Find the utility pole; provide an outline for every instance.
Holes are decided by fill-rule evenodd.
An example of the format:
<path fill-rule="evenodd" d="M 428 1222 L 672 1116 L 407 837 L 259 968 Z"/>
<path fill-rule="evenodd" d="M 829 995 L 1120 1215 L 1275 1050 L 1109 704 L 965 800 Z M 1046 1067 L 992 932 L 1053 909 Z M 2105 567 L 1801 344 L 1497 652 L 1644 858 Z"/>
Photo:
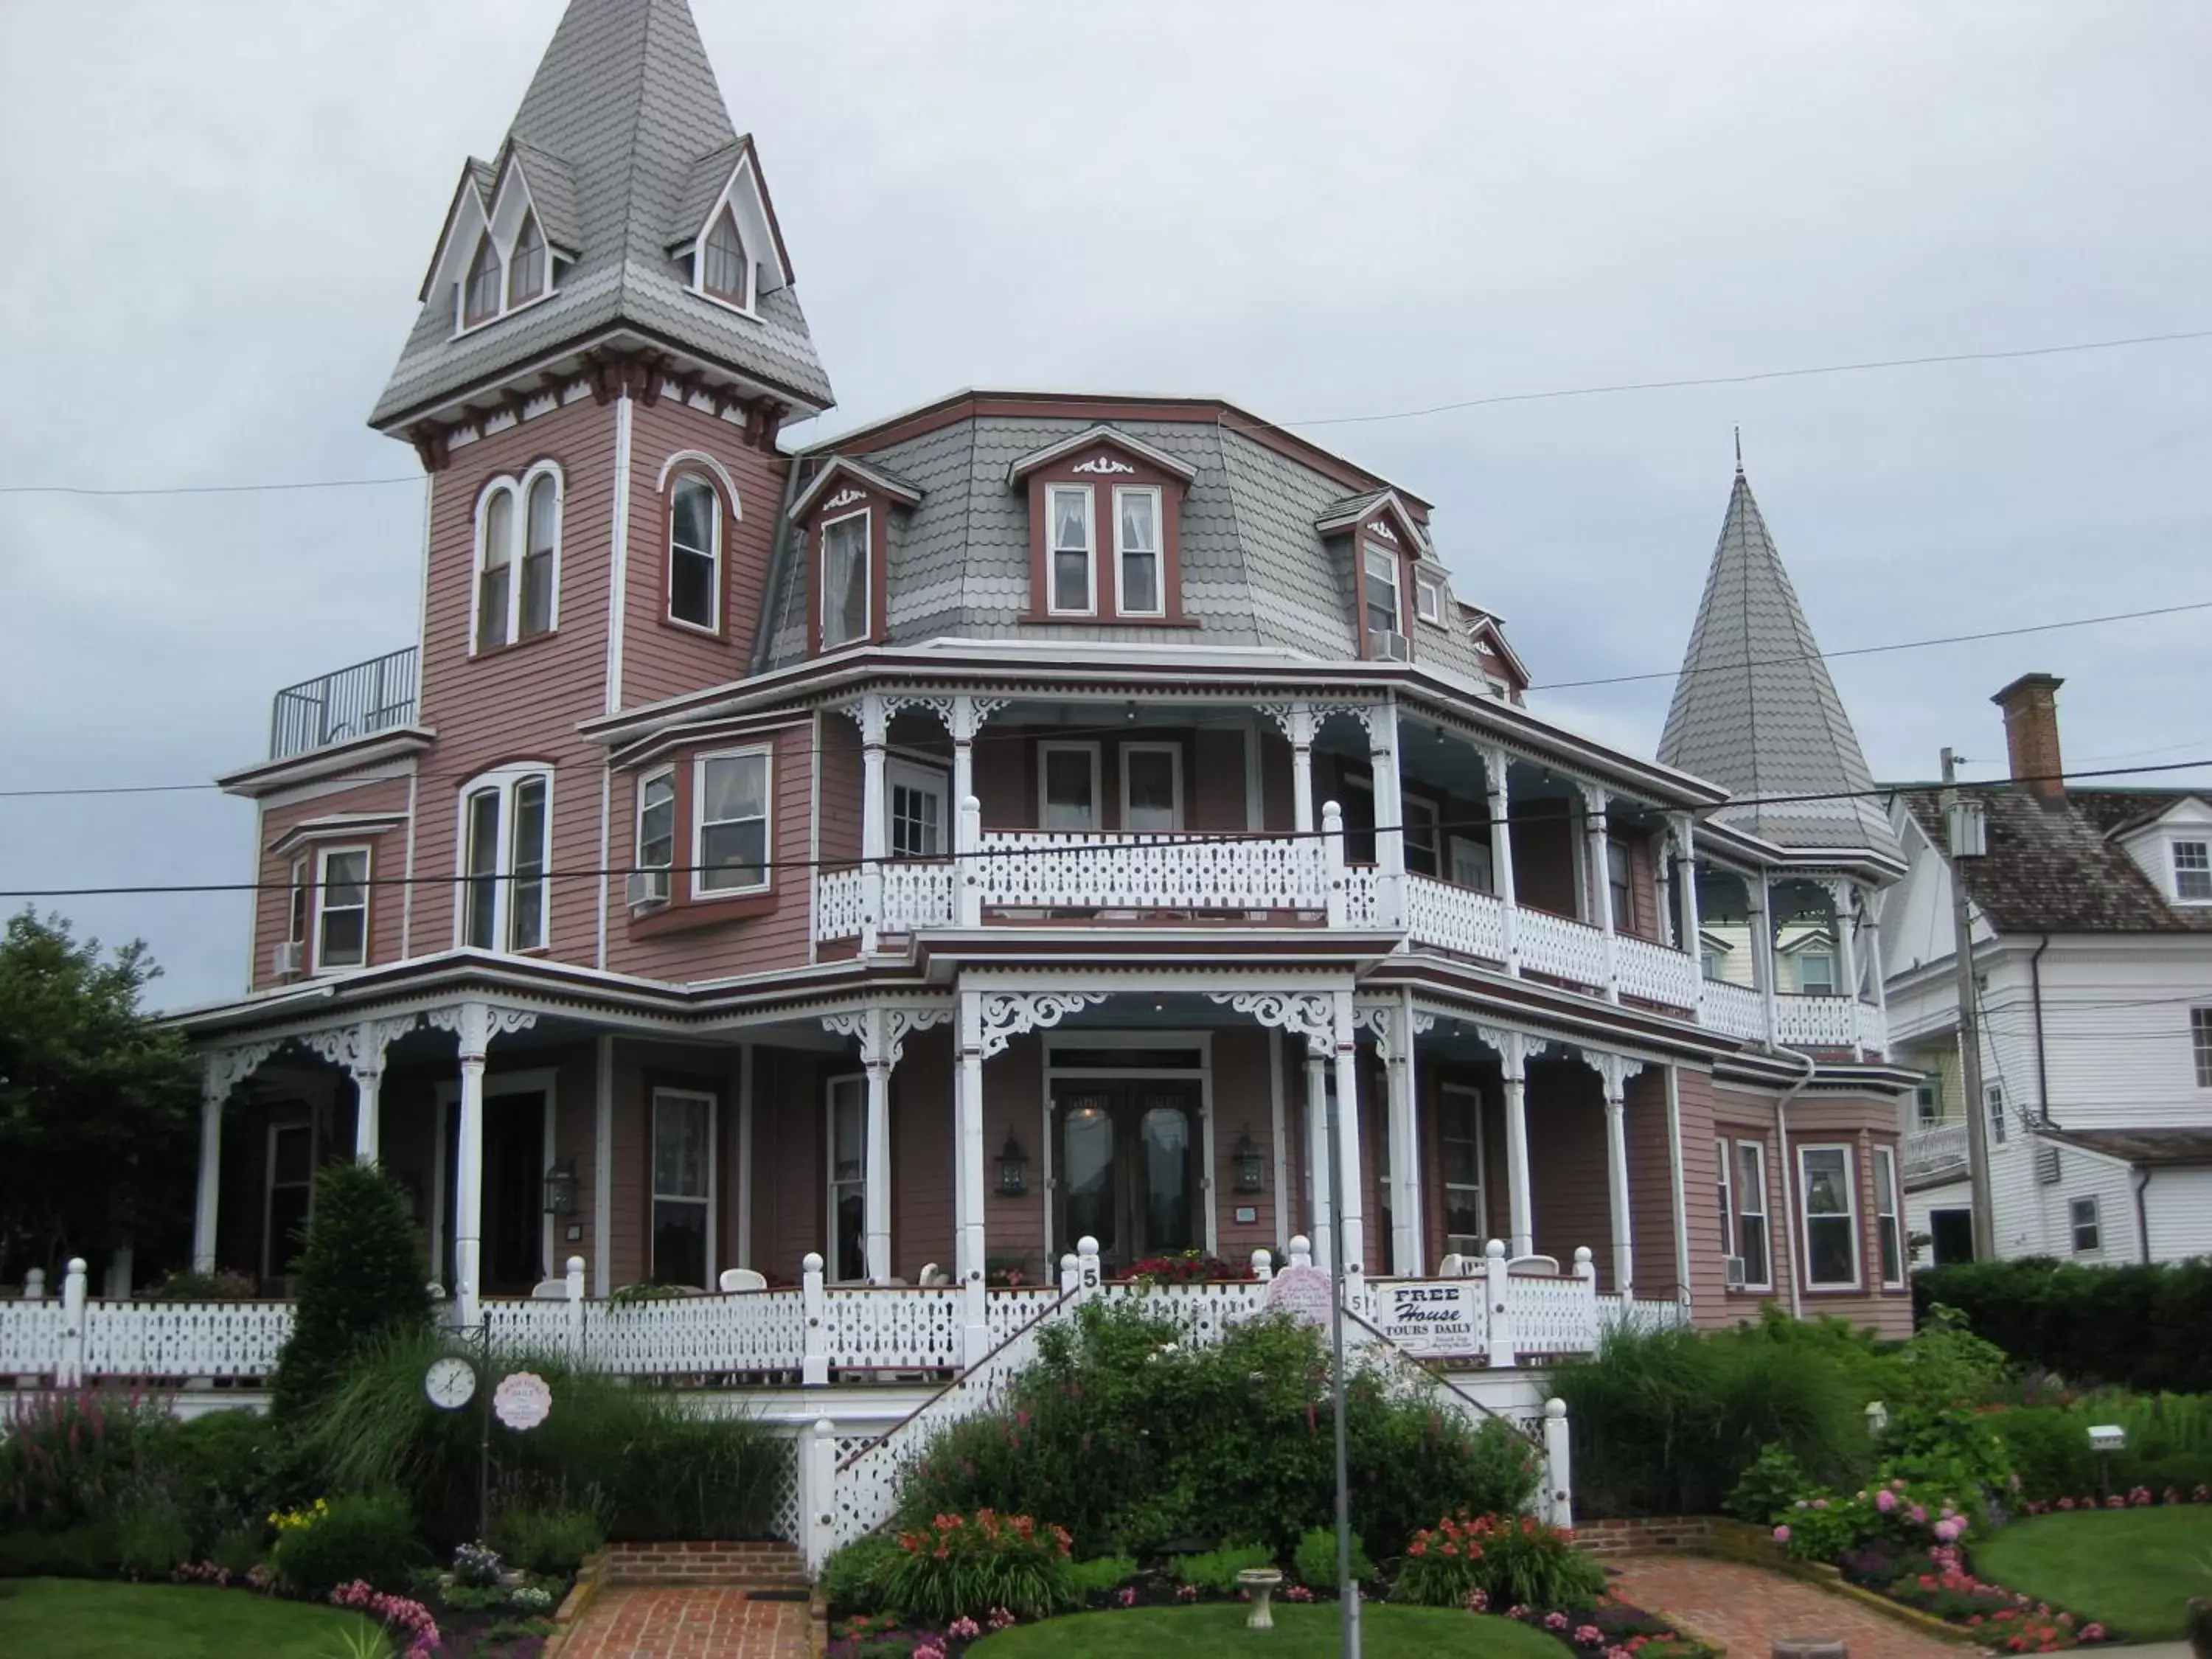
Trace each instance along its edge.
<path fill-rule="evenodd" d="M 1978 803 L 1968 803 L 1954 786 L 1957 757 L 1948 746 L 1942 750 L 1942 804 L 1949 854 L 1960 1048 L 1966 1103 L 1973 1257 L 1978 1262 L 1996 1259 L 1990 1175 L 1989 1124 L 1981 1060 L 1980 1030 L 1969 909 L 1961 861 L 1986 852 L 1986 828 Z"/>
<path fill-rule="evenodd" d="M 1331 1252 L 1332 1413 L 1335 1491 L 1334 1514 L 1337 1545 L 1340 1659 L 1362 1659 L 1363 1651 L 1359 1587 L 1352 1571 L 1344 1335 L 1345 1255 L 1340 1229 Z M 1343 1202 L 1338 1118 L 1340 1105 L 1333 1085 L 1327 1091 L 1328 1187 L 1333 1216 L 1341 1217 Z"/>

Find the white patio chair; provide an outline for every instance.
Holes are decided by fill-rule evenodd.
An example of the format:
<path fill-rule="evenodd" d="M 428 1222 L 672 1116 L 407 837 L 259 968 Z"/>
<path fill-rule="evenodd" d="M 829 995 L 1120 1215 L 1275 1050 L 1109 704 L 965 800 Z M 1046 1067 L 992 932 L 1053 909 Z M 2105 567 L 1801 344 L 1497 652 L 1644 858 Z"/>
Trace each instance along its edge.
<path fill-rule="evenodd" d="M 719 1288 L 721 1292 L 727 1293 L 762 1291 L 768 1287 L 764 1274 L 750 1268 L 737 1267 L 722 1271 L 719 1276 Z"/>
<path fill-rule="evenodd" d="M 936 1263 L 931 1262 L 924 1265 L 917 1276 L 916 1284 L 922 1287 L 941 1286 L 948 1285 L 951 1281 L 948 1274 Z"/>
<path fill-rule="evenodd" d="M 538 1280 L 530 1292 L 530 1299 L 565 1300 L 568 1295 L 568 1282 L 564 1276 Z"/>
<path fill-rule="evenodd" d="M 1437 1276 L 1443 1278 L 1453 1278 L 1465 1276 L 1468 1271 L 1466 1258 L 1459 1253 L 1450 1253 L 1443 1256 L 1437 1264 Z"/>
<path fill-rule="evenodd" d="M 1546 1255 L 1531 1255 L 1513 1258 L 1508 1264 L 1508 1271 L 1511 1273 L 1557 1277 L 1560 1275 L 1560 1267 L 1557 1258 Z"/>

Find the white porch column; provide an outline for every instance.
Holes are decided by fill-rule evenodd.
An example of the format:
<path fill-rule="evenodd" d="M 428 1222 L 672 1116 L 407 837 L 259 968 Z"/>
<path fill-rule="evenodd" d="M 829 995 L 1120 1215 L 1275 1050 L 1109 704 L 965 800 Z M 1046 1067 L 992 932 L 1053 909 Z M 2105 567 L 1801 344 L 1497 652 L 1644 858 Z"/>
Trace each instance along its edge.
<path fill-rule="evenodd" d="M 1310 833 L 1315 828 L 1312 753 L 1316 722 L 1310 704 L 1301 702 L 1290 704 L 1282 722 L 1292 751 L 1294 830 L 1301 834 Z"/>
<path fill-rule="evenodd" d="M 1754 880 L 1746 882 L 1750 913 L 1750 945 L 1755 986 L 1762 996 L 1764 1038 L 1770 1047 L 1775 1043 L 1777 1029 L 1777 964 L 1774 955 L 1774 938 L 1769 918 L 1770 893 L 1767 870 L 1762 866 Z"/>
<path fill-rule="evenodd" d="M 1493 887 L 1502 907 L 1501 932 L 1507 973 L 1517 976 L 1522 970 L 1517 940 L 1517 899 L 1510 819 L 1509 757 L 1502 749 L 1491 748 L 1480 750 L 1486 776 Z"/>
<path fill-rule="evenodd" d="M 953 850 L 957 855 L 973 849 L 961 843 L 965 831 L 957 815 L 957 807 L 974 793 L 972 744 L 977 725 L 975 700 L 965 694 L 952 698 L 949 724 L 952 746 L 951 801 L 956 812 Z"/>
<path fill-rule="evenodd" d="M 477 1324 L 479 1307 L 483 1181 L 483 1085 L 489 1035 L 482 1004 L 464 1005 L 460 1037 L 459 1117 L 455 1170 L 454 1291 L 459 1324 L 465 1328 Z"/>
<path fill-rule="evenodd" d="M 1864 1058 L 1864 1048 L 1860 1040 L 1857 1012 L 1859 994 L 1856 927 L 1855 884 L 1847 878 L 1835 878 L 1825 884 L 1831 899 L 1836 936 L 1838 985 L 1850 1004 L 1853 1058 Z"/>
<path fill-rule="evenodd" d="M 210 1055 L 204 1063 L 200 1150 L 193 1231 L 193 1271 L 204 1274 L 216 1272 L 222 1137 L 222 1115 L 232 1079 L 220 1055 Z"/>
<path fill-rule="evenodd" d="M 983 1041 L 981 993 L 964 988 L 958 993 L 955 1154 L 956 1266 L 963 1291 L 964 1358 L 969 1366 L 979 1363 L 989 1349 L 986 1317 L 983 1098 Z"/>
<path fill-rule="evenodd" d="M 1352 992 L 1348 989 L 1334 993 L 1334 1032 L 1337 1099 L 1337 1133 L 1335 1142 L 1338 1201 L 1337 1230 L 1347 1295 L 1357 1300 L 1361 1293 L 1360 1283 L 1366 1271 L 1359 1110 L 1357 1084 L 1357 1034 Z"/>
<path fill-rule="evenodd" d="M 886 1015 L 881 1006 L 867 1009 L 862 1047 L 866 1083 L 864 1181 L 864 1230 L 866 1261 L 871 1284 L 887 1284 L 892 1277 L 889 1095 L 892 1061 L 884 1029 Z"/>
<path fill-rule="evenodd" d="M 1527 1044 L 1520 1033 L 1509 1030 L 1499 1035 L 1505 1126 L 1510 1255 L 1516 1258 L 1534 1254 L 1532 1198 L 1528 1152 L 1526 1103 Z"/>
<path fill-rule="evenodd" d="M 878 692 L 867 692 L 861 698 L 859 716 L 863 750 L 863 791 L 861 837 L 863 905 L 861 950 L 864 954 L 875 952 L 883 912 L 884 864 L 889 850 L 885 776 L 885 748 L 888 718 L 884 700 Z"/>
<path fill-rule="evenodd" d="M 1419 1276 L 1423 1271 L 1422 1183 L 1419 1174 L 1416 1063 L 1416 1018 L 1412 991 L 1407 988 L 1388 1014 L 1384 1047 L 1388 1071 L 1392 1229 L 1390 1272 L 1397 1276 Z"/>
<path fill-rule="evenodd" d="M 1328 1268 L 1334 1261 L 1334 1214 L 1329 1194 L 1328 1175 L 1330 1158 L 1328 1137 L 1328 1059 L 1310 1048 L 1306 1067 L 1307 1175 L 1310 1191 L 1309 1228 L 1315 1265 Z"/>
<path fill-rule="evenodd" d="M 1395 928 L 1406 927 L 1405 876 L 1402 794 L 1398 764 L 1395 703 L 1385 702 L 1367 711 L 1374 813 L 1376 852 L 1383 926 Z"/>
<path fill-rule="evenodd" d="M 1596 1066 L 1602 1085 L 1606 1121 L 1607 1185 L 1613 1246 L 1614 1292 L 1625 1298 L 1632 1295 L 1634 1264 L 1625 1121 L 1625 1082 L 1641 1069 L 1641 1063 L 1613 1055 L 1596 1056 Z"/>
<path fill-rule="evenodd" d="M 1620 979 L 1616 930 L 1619 920 L 1613 915 L 1610 878 L 1608 797 L 1602 787 L 1586 784 L 1581 786 L 1585 805 L 1585 862 L 1594 889 L 1591 896 L 1592 915 L 1603 933 L 1605 994 L 1609 1001 L 1620 1001 Z"/>
<path fill-rule="evenodd" d="M 1679 897 L 1679 927 L 1678 946 L 1699 962 L 1699 975 L 1702 979 L 1701 922 L 1694 857 L 1694 820 L 1687 812 L 1675 815 L 1672 823 L 1673 858 L 1676 873 L 1675 890 Z"/>
<path fill-rule="evenodd" d="M 364 1062 L 352 1073 L 356 1092 L 356 1111 L 355 1152 L 356 1162 L 372 1165 L 379 1160 L 380 1132 L 380 1087 L 383 1066 L 380 1054 L 372 1062 Z"/>

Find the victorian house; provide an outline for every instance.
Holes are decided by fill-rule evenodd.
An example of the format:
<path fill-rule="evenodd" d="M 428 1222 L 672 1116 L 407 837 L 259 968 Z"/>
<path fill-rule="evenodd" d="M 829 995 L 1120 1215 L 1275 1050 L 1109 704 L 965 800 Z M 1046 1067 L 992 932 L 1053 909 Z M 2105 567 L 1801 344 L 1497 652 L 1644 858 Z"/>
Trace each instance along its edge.
<path fill-rule="evenodd" d="M 1470 556 L 1415 490 L 1219 399 L 964 391 L 801 450 L 779 434 L 833 404 L 756 142 L 734 128 L 684 0 L 573 0 L 500 148 L 463 167 L 422 279 L 421 313 L 370 422 L 418 455 L 428 483 L 420 636 L 398 652 L 276 693 L 268 756 L 221 780 L 256 805 L 259 880 L 249 986 L 177 1021 L 207 1055 L 196 1255 L 279 1292 L 320 1162 L 376 1159 L 405 1188 L 463 1323 L 645 1283 L 696 1289 L 624 1352 L 633 1370 L 753 1375 L 799 1365 L 803 1306 L 877 1310 L 851 1352 L 805 1352 L 810 1382 L 972 1365 L 1036 1313 L 1085 1239 L 1104 1279 L 1182 1252 L 1246 1265 L 1303 1239 L 1386 1330 L 1390 1285 L 1494 1273 L 1520 1297 L 1517 1348 L 1497 1297 L 1476 1298 L 1459 1364 L 1586 1349 L 1604 1318 L 1739 1322 L 1769 1303 L 1905 1329 L 1898 1104 L 1913 1081 L 1888 1055 L 1871 900 L 1902 871 L 1893 828 L 1863 797 L 1866 767 L 1746 482 L 1738 476 L 1658 760 L 1612 750 L 1540 714 Z"/>

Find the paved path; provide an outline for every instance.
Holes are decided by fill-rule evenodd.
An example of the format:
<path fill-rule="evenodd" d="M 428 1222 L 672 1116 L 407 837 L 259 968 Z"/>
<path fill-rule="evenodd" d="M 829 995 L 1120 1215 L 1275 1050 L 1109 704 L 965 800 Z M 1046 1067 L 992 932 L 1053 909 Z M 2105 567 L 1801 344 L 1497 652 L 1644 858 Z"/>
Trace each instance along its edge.
<path fill-rule="evenodd" d="M 560 1650 L 560 1659 L 807 1659 L 810 1649 L 807 1606 L 804 1601 L 750 1601 L 743 1590 L 714 1587 L 611 1587 L 596 1595 Z"/>
<path fill-rule="evenodd" d="M 1841 1639 L 1853 1659 L 1966 1659 L 1972 1648 L 1929 1636 L 1845 1598 L 1776 1572 L 1739 1563 L 1681 1556 L 1659 1555 L 1621 1560 L 1612 1584 L 1622 1599 L 1652 1612 L 1674 1615 L 1727 1647 L 1731 1659 L 1766 1659 L 1776 1639 L 1799 1638 Z"/>

